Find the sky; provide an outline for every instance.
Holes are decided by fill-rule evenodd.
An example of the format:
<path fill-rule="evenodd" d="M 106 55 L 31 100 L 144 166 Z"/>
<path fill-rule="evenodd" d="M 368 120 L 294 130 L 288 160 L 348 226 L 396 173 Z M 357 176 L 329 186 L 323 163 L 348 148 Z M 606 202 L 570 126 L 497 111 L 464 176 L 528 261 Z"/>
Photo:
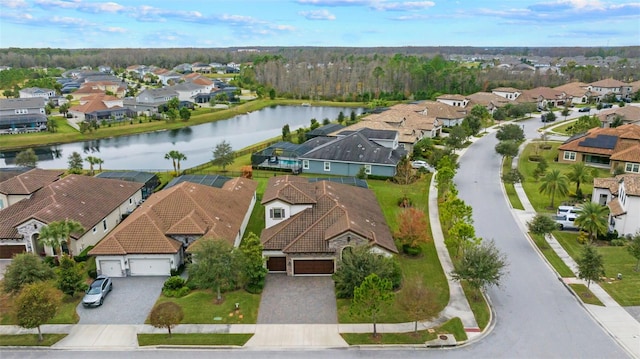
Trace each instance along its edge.
<path fill-rule="evenodd" d="M 376 47 L 421 46 L 534 47 L 567 46 L 587 47 L 640 45 L 640 1 L 622 0 L 434 0 L 183 0 L 108 1 L 64 0 L 0 0 L 0 48 L 14 47 L 29 48 L 147 48 L 188 47 L 212 48 L 267 46 Z"/>

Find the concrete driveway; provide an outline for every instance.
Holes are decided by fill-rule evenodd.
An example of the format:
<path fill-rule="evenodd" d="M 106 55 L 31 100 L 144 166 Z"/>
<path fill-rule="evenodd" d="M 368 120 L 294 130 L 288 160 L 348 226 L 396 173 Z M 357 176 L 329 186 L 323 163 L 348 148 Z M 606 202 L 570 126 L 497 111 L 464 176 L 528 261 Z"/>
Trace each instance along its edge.
<path fill-rule="evenodd" d="M 79 324 L 143 324 L 161 292 L 162 287 L 167 277 L 128 277 L 124 278 L 112 278 L 113 284 L 113 289 L 105 299 L 103 305 L 99 307 L 86 308 L 79 304 L 76 310 L 80 317 Z"/>
<path fill-rule="evenodd" d="M 257 323 L 262 324 L 337 324 L 337 311 L 333 280 L 329 276 L 307 277 L 290 277 L 284 274 L 267 274 L 265 286 L 261 299 Z"/>

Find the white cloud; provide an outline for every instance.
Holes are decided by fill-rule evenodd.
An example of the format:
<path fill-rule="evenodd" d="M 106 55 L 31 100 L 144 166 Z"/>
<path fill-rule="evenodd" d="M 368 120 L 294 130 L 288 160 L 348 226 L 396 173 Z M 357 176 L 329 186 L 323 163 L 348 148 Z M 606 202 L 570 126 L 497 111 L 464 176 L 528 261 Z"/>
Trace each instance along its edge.
<path fill-rule="evenodd" d="M 2 0 L 4 1 L 0 1 L 0 6 L 1 6 L 9 8 L 24 8 L 28 7 L 28 4 L 23 0 Z"/>
<path fill-rule="evenodd" d="M 335 15 L 326 10 L 319 10 L 315 11 L 303 11 L 299 12 L 299 14 L 307 19 L 312 20 L 334 20 L 336 19 Z"/>
<path fill-rule="evenodd" d="M 128 31 L 127 29 L 120 27 L 106 27 L 102 29 L 103 31 L 111 33 L 127 33 Z"/>

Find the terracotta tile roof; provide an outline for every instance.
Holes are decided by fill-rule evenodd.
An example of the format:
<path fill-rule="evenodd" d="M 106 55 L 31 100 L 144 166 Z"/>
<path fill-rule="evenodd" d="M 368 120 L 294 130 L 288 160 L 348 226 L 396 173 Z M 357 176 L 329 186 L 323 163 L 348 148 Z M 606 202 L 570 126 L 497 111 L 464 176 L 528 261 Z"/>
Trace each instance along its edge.
<path fill-rule="evenodd" d="M 452 119 L 460 119 L 465 117 L 467 113 L 465 109 L 455 106 L 451 106 L 440 102 L 434 101 L 424 101 L 418 104 L 424 107 L 424 114 L 429 116 L 433 116 L 437 118 Z"/>
<path fill-rule="evenodd" d="M 563 92 L 571 96 L 576 97 L 580 97 L 584 96 L 589 92 L 586 88 L 588 85 L 582 82 L 572 82 L 556 87 L 555 86 L 554 90 Z"/>
<path fill-rule="evenodd" d="M 7 195 L 28 195 L 59 179 L 65 171 L 53 170 L 48 170 L 35 168 L 20 174 L 0 183 L 0 193 Z"/>
<path fill-rule="evenodd" d="M 614 199 L 610 201 L 607 205 L 610 211 L 611 215 L 615 217 L 618 216 L 622 215 L 626 213 L 622 207 L 620 203 L 618 198 L 614 198 Z"/>
<path fill-rule="evenodd" d="M 634 142 L 624 141 L 620 141 L 619 139 L 640 140 L 640 125 L 634 124 L 627 124 L 614 128 L 594 128 L 590 130 L 584 135 L 572 137 L 560 146 L 559 145 L 559 150 L 604 155 L 612 155 L 627 149 L 632 146 L 634 146 Z M 617 137 L 616 143 L 614 149 L 584 146 L 586 139 L 594 139 L 601 135 L 608 136 L 612 136 Z"/>
<path fill-rule="evenodd" d="M 297 180 L 289 182 L 288 186 L 296 187 L 298 191 L 315 200 L 311 208 L 308 208 L 278 224 L 262 231 L 261 240 L 265 250 L 281 250 L 286 253 L 334 253 L 328 246 L 328 241 L 338 235 L 351 232 L 367 239 L 385 249 L 397 253 L 391 233 L 375 196 L 369 189 L 325 181 L 310 183 Z M 280 186 L 290 177 L 282 178 L 274 177 L 269 180 L 267 192 L 269 188 Z M 276 197 L 271 200 L 281 199 Z"/>
<path fill-rule="evenodd" d="M 625 191 L 627 195 L 640 196 L 640 175 L 627 173 L 610 178 L 595 178 L 593 183 L 594 188 L 601 188 L 608 189 L 610 193 L 617 197 L 620 183 L 624 183 Z"/>
<path fill-rule="evenodd" d="M 183 182 L 172 187 L 153 194 L 112 232 L 90 251 L 90 255 L 110 255 L 140 253 L 176 253 L 183 244 L 170 236 L 183 235 L 223 239 L 233 244 L 254 196 L 258 184 L 254 181 L 242 178 L 228 180 L 221 189 L 188 182 Z"/>
<path fill-rule="evenodd" d="M 539 87 L 532 89 L 523 91 L 521 96 L 518 97 L 517 101 L 522 103 L 523 102 L 535 102 L 540 97 L 548 100 L 552 100 L 561 99 L 565 97 L 562 91 L 560 91 L 547 87 Z"/>
<path fill-rule="evenodd" d="M 497 107 L 501 107 L 510 104 L 515 104 L 516 102 L 512 100 L 506 98 L 489 92 L 477 92 L 466 97 L 470 100 L 470 103 L 466 106 L 472 108 L 476 104 L 484 106 L 488 106 L 490 103 Z"/>
<path fill-rule="evenodd" d="M 640 175 L 626 174 L 628 175 L 621 175 L 615 178 L 620 178 L 620 182 L 624 182 L 625 194 L 633 196 L 640 196 Z"/>
<path fill-rule="evenodd" d="M 144 185 L 140 183 L 75 175 L 71 175 L 52 183 L 36 192 L 30 197 L 0 211 L 0 238 L 22 238 L 15 228 L 29 219 L 35 219 L 46 224 L 55 221 L 70 219 L 80 222 L 87 231 L 99 224 L 101 220 L 115 210 L 137 192 Z"/>
<path fill-rule="evenodd" d="M 594 178 L 593 183 L 593 187 L 596 188 L 601 188 L 608 189 L 610 193 L 615 194 L 617 194 L 618 190 L 618 179 L 611 177 L 607 178 Z"/>
<path fill-rule="evenodd" d="M 605 79 L 588 84 L 594 87 L 611 88 L 617 88 L 622 86 L 626 86 L 627 84 L 621 81 L 613 79 L 614 78 L 607 78 L 609 79 Z"/>
<path fill-rule="evenodd" d="M 610 159 L 613 160 L 629 162 L 640 163 L 640 141 L 639 143 L 630 147 L 617 152 L 611 155 Z"/>
<path fill-rule="evenodd" d="M 207 86 L 209 85 L 213 85 L 213 81 L 212 81 L 207 78 L 201 77 L 193 80 L 191 82 L 195 84 Z"/>
<path fill-rule="evenodd" d="M 602 121 L 608 118 L 613 116 L 618 115 L 622 117 L 629 122 L 632 122 L 636 120 L 640 120 L 640 107 L 634 106 L 629 105 L 629 106 L 620 107 L 616 108 L 612 108 L 600 111 L 598 117 Z"/>

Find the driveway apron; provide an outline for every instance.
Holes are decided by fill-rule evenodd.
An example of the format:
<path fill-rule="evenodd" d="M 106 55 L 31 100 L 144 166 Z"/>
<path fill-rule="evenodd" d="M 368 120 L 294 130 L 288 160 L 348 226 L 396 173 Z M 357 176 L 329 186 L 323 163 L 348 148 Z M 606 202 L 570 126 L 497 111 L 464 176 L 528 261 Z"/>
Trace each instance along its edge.
<path fill-rule="evenodd" d="M 113 284 L 113 290 L 107 295 L 102 306 L 96 307 L 86 308 L 79 304 L 76 310 L 80 317 L 79 324 L 143 324 L 161 292 L 162 286 L 167 277 L 138 277 L 112 278 Z"/>
<path fill-rule="evenodd" d="M 337 311 L 333 280 L 327 276 L 291 277 L 284 274 L 268 274 L 261 300 L 258 317 L 258 324 L 337 324 Z"/>

